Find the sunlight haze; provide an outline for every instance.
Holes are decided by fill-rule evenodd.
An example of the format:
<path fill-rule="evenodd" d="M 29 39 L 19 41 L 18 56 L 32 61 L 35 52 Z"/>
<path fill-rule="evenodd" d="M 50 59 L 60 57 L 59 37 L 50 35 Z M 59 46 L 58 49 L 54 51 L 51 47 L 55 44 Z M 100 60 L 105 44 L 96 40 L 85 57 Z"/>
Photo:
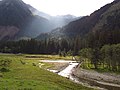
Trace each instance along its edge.
<path fill-rule="evenodd" d="M 25 2 L 32 5 L 34 7 L 40 11 L 47 13 L 54 16 L 56 15 L 60 15 L 71 14 L 77 16 L 82 16 L 89 15 L 96 10 L 108 3 L 112 2 L 114 0 L 22 0 Z"/>

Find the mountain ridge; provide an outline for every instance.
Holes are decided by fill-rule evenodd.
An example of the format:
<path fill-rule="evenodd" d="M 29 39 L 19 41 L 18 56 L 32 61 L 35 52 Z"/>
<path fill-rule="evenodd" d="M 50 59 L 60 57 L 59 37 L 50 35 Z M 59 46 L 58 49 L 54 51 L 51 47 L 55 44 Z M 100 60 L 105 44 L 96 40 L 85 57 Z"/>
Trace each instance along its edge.
<path fill-rule="evenodd" d="M 48 18 L 42 16 L 44 15 L 49 16 L 51 19 L 51 16 L 48 15 L 42 12 L 37 11 L 36 9 L 29 5 L 25 3 L 21 0 L 3 0 L 1 1 L 0 2 L 0 25 L 1 29 L 0 27 L 0 32 L 4 34 L 0 34 L 0 40 L 4 41 L 9 40 L 20 40 L 18 39 L 26 37 L 29 38 L 33 38 L 40 34 L 41 33 L 48 32 L 53 29 L 59 26 L 61 27 L 62 26 L 66 23 L 71 22 L 69 21 L 64 19 L 64 20 L 69 22 L 62 23 L 65 21 L 61 21 L 62 24 L 59 24 L 57 20 L 56 22 L 57 19 L 52 17 L 52 18 L 52 20 L 48 20 Z M 35 14 L 34 12 L 38 12 L 39 14 Z M 15 30 L 11 30 L 12 27 Z M 38 15 L 40 14 L 44 14 L 42 15 Z M 13 33 L 15 34 L 12 34 Z"/>
<path fill-rule="evenodd" d="M 45 39 L 46 37 L 51 38 L 56 38 L 69 37 L 67 38 L 73 37 L 77 37 L 75 36 L 80 35 L 82 37 L 84 37 L 91 32 L 93 33 L 97 31 L 98 27 L 96 26 L 99 26 L 100 22 L 99 24 L 100 20 L 103 20 L 104 17 L 109 17 L 108 15 L 104 15 L 105 13 L 109 11 L 109 9 L 113 9 L 115 7 L 111 7 L 117 4 L 119 5 L 117 6 L 120 6 L 119 0 L 117 0 L 113 1 L 113 2 L 106 5 L 97 10 L 90 14 L 90 16 L 88 16 L 82 17 L 82 18 L 69 23 L 69 24 L 61 28 L 56 29 L 56 33 L 53 29 L 53 31 L 46 34 L 45 35 Z M 115 20 L 114 19 L 113 17 L 113 21 L 119 22 L 119 18 Z M 39 40 L 41 38 L 40 34 L 37 38 Z M 111 12 L 111 13 L 116 11 L 116 8 Z M 104 30 L 104 28 L 102 28 L 103 26 L 101 26 L 103 32 Z M 44 36 L 42 33 L 42 37 Z M 106 26 L 108 27 L 111 25 Z M 113 15 L 116 16 L 116 15 L 117 14 Z M 104 23 L 103 23 L 104 25 L 106 24 Z M 117 8 L 120 9 L 119 7 Z M 118 16 L 120 15 L 119 13 Z"/>

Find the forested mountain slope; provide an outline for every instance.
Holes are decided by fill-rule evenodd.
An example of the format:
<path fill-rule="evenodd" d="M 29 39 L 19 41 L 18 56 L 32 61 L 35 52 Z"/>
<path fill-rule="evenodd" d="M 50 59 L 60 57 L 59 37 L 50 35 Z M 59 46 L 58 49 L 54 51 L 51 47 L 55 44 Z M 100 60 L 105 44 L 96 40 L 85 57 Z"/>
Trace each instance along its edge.
<path fill-rule="evenodd" d="M 28 9 L 28 5 L 26 4 L 21 0 L 2 0 L 0 3 L 0 40 L 12 40 L 20 38 L 27 37 L 31 38 L 36 36 L 41 33 L 46 31 L 47 30 L 51 30 L 52 28 L 52 26 L 48 20 L 42 17 L 33 15 L 29 8 Z"/>
<path fill-rule="evenodd" d="M 119 0 L 115 0 L 115 1 L 106 5 L 102 7 L 98 10 L 94 12 L 89 16 L 86 16 L 78 20 L 72 22 L 65 26 L 61 28 L 58 28 L 49 33 L 41 34 L 41 35 L 37 37 L 37 39 L 41 39 L 42 38 L 43 40 L 43 37 L 48 38 L 46 37 L 50 38 L 54 38 L 71 37 L 76 37 L 78 35 L 82 37 L 84 37 L 90 33 L 94 34 L 98 33 L 97 35 L 101 34 L 101 33 L 103 34 L 102 32 L 104 32 L 104 34 L 106 34 L 108 33 L 106 32 L 111 31 L 112 31 L 112 34 L 116 34 L 115 33 L 118 35 L 114 35 L 118 38 L 119 37 L 120 27 L 120 2 Z M 107 34 L 107 36 L 107 37 L 104 38 L 111 37 L 109 36 Z M 104 35 L 105 37 L 106 35 Z"/>

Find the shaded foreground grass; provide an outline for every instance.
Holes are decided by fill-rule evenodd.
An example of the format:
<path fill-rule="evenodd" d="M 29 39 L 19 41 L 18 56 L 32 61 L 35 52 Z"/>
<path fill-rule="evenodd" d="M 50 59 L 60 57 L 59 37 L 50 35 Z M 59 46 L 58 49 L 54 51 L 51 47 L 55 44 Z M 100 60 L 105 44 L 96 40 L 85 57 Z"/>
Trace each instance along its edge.
<path fill-rule="evenodd" d="M 12 61 L 12 64 L 11 62 L 10 67 L 8 67 L 10 71 L 8 72 L 0 72 L 0 90 L 90 90 L 90 88 L 85 87 L 81 85 L 77 84 L 74 83 L 65 78 L 61 77 L 56 74 L 52 73 L 38 67 L 38 65 L 37 65 L 39 61 L 38 62 L 38 58 L 36 59 L 32 59 L 32 60 L 27 58 L 27 60 L 25 55 L 11 55 L 7 54 L 9 55 L 0 55 L 0 60 L 3 60 L 7 58 L 8 59 Z M 35 65 L 32 64 L 35 63 Z"/>

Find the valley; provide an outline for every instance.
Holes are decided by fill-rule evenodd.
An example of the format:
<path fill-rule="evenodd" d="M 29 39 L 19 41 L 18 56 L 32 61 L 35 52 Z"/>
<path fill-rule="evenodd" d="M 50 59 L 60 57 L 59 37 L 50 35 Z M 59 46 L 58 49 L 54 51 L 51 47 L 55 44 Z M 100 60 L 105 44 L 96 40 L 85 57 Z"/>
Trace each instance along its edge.
<path fill-rule="evenodd" d="M 120 75 L 112 74 L 106 72 L 106 73 L 107 74 L 94 71 L 82 69 L 77 61 L 70 61 L 71 59 L 71 57 L 67 57 L 67 58 L 54 55 L 39 55 L 17 54 L 0 54 L 0 76 L 1 80 L 0 81 L 1 82 L 0 89 L 3 90 L 7 89 L 12 90 L 22 89 L 22 90 L 26 89 L 35 90 L 43 89 L 48 90 L 57 90 L 55 89 L 62 90 L 67 90 L 65 89 L 72 90 L 80 90 L 78 89 L 87 90 L 94 90 L 92 89 L 99 90 L 110 90 L 108 89 L 112 88 L 112 90 L 119 90 L 120 86 L 119 84 L 120 80 L 119 79 Z M 5 61 L 9 60 L 12 62 L 8 65 L 6 66 L 1 66 L 1 62 L 2 60 Z M 14 85 L 11 84 L 14 83 Z M 58 72 L 58 76 L 57 74 Z"/>
<path fill-rule="evenodd" d="M 90 1 L 85 2 L 80 0 L 78 1 L 74 1 L 72 0 L 68 2 L 61 0 L 57 2 L 53 0 L 44 2 L 45 1 L 35 0 L 36 1 L 29 0 L 27 4 L 25 0 L 0 0 L 0 90 L 120 90 L 120 0 L 115 0 L 107 1 L 103 4 L 99 3 L 99 1 Z M 49 8 L 48 12 L 52 12 L 59 7 L 61 7 L 56 12 L 60 12 L 60 15 L 54 16 L 48 14 L 43 11 L 38 11 L 43 9 L 44 4 L 45 5 L 44 10 Z M 94 11 L 88 14 L 83 15 L 84 12 L 91 11 L 91 5 L 95 7 Z M 104 5 L 98 8 L 96 2 L 102 5 Z M 66 11 L 67 14 L 62 14 L 62 11 Z M 76 9 L 79 16 L 75 14 Z M 39 10 L 35 8 L 35 7 L 39 7 Z M 55 6 L 52 10 L 49 9 Z M 66 9 L 69 9 L 69 14 Z M 71 4 L 71 8 L 68 8 Z M 80 8 L 84 6 L 88 7 Z M 77 8 L 74 10 L 72 9 Z M 59 10 L 64 9 L 61 11 Z M 72 2 L 72 4 L 69 3 Z M 80 5 L 83 4 L 83 6 Z"/>

